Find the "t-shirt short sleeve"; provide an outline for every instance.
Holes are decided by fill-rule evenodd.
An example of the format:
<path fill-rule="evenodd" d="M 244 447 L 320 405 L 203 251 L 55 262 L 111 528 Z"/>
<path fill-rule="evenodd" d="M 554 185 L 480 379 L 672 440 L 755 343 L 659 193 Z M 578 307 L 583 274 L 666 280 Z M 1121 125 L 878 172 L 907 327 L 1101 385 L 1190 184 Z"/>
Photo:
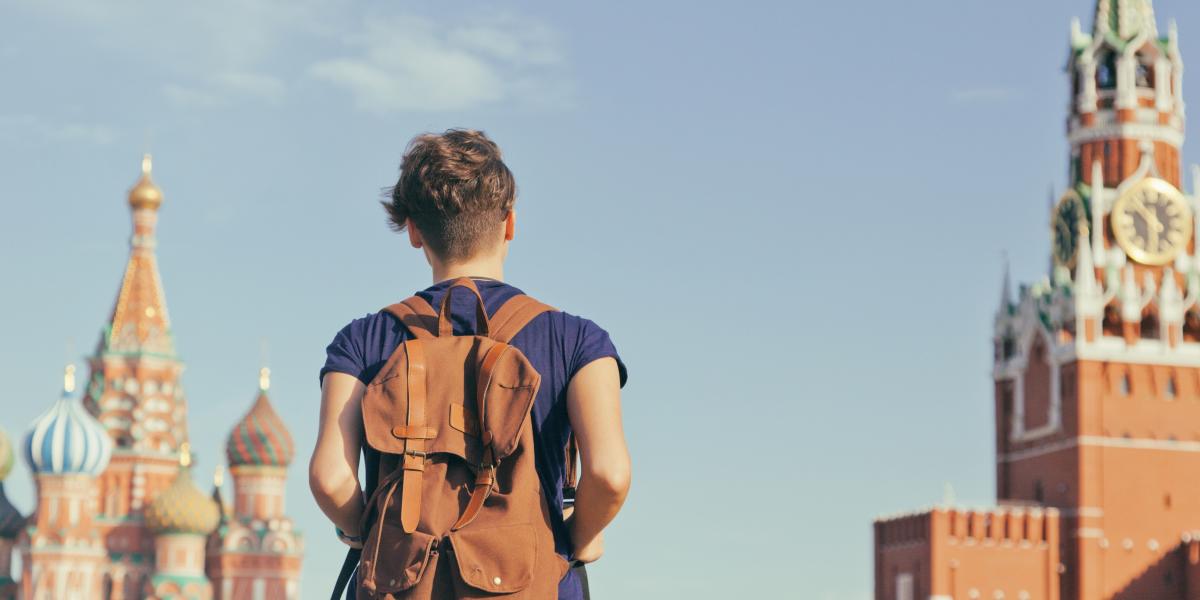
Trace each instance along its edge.
<path fill-rule="evenodd" d="M 320 372 L 320 384 L 326 373 L 334 371 L 348 374 L 361 379 L 366 363 L 362 346 L 362 332 L 356 330 L 361 329 L 363 319 L 359 319 L 348 324 L 337 333 L 326 349 L 326 361 Z"/>
<path fill-rule="evenodd" d="M 624 386 L 628 378 L 627 367 L 621 359 L 613 342 L 608 332 L 592 321 L 584 318 L 577 318 L 578 328 L 575 337 L 575 342 L 570 361 L 570 367 L 568 380 L 573 377 L 580 369 L 594 361 L 602 358 L 611 357 L 615 359 L 619 367 L 620 385 Z"/>

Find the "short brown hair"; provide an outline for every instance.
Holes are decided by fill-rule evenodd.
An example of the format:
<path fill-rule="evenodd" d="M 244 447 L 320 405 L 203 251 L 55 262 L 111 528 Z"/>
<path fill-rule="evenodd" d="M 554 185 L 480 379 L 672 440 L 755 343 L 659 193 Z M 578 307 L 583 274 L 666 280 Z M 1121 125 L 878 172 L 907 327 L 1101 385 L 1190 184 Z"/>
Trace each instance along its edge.
<path fill-rule="evenodd" d="M 451 129 L 441 134 L 421 134 L 411 141 L 402 159 L 399 180 L 391 190 L 390 200 L 383 200 L 393 230 L 403 231 L 410 219 L 420 232 L 425 243 L 442 260 L 459 260 L 468 258 L 495 241 L 498 223 L 506 218 L 515 203 L 516 185 L 512 174 L 502 160 L 499 147 L 480 130 Z"/>

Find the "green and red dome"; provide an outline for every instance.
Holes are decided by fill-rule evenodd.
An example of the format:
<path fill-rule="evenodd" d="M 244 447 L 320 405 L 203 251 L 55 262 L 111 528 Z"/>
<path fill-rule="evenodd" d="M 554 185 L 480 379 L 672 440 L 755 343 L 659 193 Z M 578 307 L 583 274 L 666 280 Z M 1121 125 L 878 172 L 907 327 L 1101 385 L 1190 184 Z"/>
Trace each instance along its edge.
<path fill-rule="evenodd" d="M 260 375 L 260 389 L 253 407 L 233 429 L 227 442 L 226 450 L 228 463 L 231 467 L 244 466 L 264 466 L 287 467 L 294 458 L 295 450 L 293 439 L 285 424 L 270 403 L 267 392 L 269 385 L 269 370 L 264 368 Z"/>

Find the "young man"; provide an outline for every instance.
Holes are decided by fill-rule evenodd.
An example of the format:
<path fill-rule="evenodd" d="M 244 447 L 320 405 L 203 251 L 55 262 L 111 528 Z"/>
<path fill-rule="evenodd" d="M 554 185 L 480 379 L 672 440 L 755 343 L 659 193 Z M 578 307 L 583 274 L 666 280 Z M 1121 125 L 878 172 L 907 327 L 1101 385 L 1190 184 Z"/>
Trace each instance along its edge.
<path fill-rule="evenodd" d="M 537 475 L 548 502 L 556 552 L 579 566 L 599 559 L 603 551 L 602 531 L 620 509 L 630 485 L 630 461 L 621 424 L 620 391 L 627 374 L 607 333 L 593 322 L 564 312 L 546 312 L 533 319 L 512 341 L 542 377 L 531 415 L 535 438 Z M 440 135 L 426 134 L 412 140 L 403 158 L 399 180 L 385 204 L 393 229 L 406 232 L 412 247 L 422 250 L 431 268 L 434 285 L 416 294 L 438 308 L 450 283 L 463 276 L 474 279 L 489 315 L 521 291 L 503 281 L 503 265 L 515 231 L 515 182 L 495 143 L 479 131 L 451 130 Z M 342 540 L 353 545 L 361 540 L 360 522 L 365 500 L 358 476 L 360 452 L 365 452 L 361 406 L 364 390 L 397 347 L 413 335 L 394 315 L 382 310 L 351 322 L 337 334 L 327 349 L 327 360 L 321 372 L 322 398 L 318 438 L 310 464 L 310 487 L 319 506 L 335 525 Z M 564 447 L 572 431 L 578 442 L 581 470 L 573 508 L 564 511 L 563 488 L 567 469 Z M 476 333 L 475 297 L 465 294 L 452 294 L 450 308 L 455 335 Z M 578 600 L 586 596 L 586 578 L 581 567 L 570 570 L 559 584 L 559 599 Z"/>

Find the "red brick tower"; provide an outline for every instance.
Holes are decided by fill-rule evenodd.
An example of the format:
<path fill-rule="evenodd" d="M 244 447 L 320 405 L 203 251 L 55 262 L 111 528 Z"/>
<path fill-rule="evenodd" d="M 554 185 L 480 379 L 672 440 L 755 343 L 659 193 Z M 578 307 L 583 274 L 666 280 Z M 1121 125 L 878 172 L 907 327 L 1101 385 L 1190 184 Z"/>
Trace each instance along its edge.
<path fill-rule="evenodd" d="M 128 194 L 133 221 L 130 254 L 113 311 L 90 363 L 91 371 L 84 399 L 85 406 L 103 423 L 114 443 L 113 458 L 99 479 L 99 514 L 96 520 L 105 541 L 110 560 L 106 575 L 112 598 L 119 600 L 139 597 L 154 569 L 154 537 L 142 521 L 143 508 L 175 480 L 178 470 L 180 445 L 187 441 L 186 403 L 180 381 L 183 364 L 176 355 L 155 253 L 157 213 L 164 197 L 151 178 L 151 158 L 143 158 L 142 175 Z"/>
<path fill-rule="evenodd" d="M 1200 524 L 1200 414 L 1200 260 L 1195 256 L 1196 198 L 1181 193 L 1180 152 L 1184 136 L 1183 67 L 1173 23 L 1165 37 L 1159 33 L 1150 0 L 1099 0 L 1091 35 L 1073 24 L 1069 65 L 1072 101 L 1067 129 L 1071 152 L 1068 190 L 1053 211 L 1051 276 L 1011 297 L 1007 276 L 995 326 L 995 391 L 998 509 L 987 509 L 975 522 L 948 509 L 876 522 L 876 598 L 1058 598 L 1076 600 L 1200 598 L 1200 545 L 1191 545 Z M 1049 515 L 1044 521 L 1014 520 L 1015 513 Z"/>

